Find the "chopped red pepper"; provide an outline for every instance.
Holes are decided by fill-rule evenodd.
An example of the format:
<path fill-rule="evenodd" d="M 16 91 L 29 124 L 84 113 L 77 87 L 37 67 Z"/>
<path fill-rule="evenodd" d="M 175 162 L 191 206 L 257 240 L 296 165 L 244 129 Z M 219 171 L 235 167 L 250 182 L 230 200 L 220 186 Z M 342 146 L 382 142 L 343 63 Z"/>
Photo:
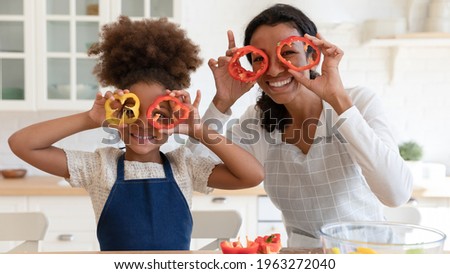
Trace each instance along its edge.
<path fill-rule="evenodd" d="M 274 234 L 262 237 L 260 236 L 255 239 L 255 242 L 259 244 L 258 253 L 263 254 L 267 254 L 278 253 L 282 247 L 281 244 L 281 235 L 278 233 Z"/>
<path fill-rule="evenodd" d="M 320 61 L 320 52 L 316 45 L 313 44 L 312 41 L 304 37 L 296 36 L 291 36 L 281 41 L 277 45 L 277 55 L 280 61 L 282 62 L 290 68 L 296 71 L 300 71 L 307 70 L 317 65 Z M 282 55 L 282 50 L 284 46 L 292 47 L 292 43 L 299 41 L 303 43 L 303 49 L 306 54 L 310 46 L 315 52 L 309 54 L 308 59 L 308 63 L 304 66 L 297 66 L 293 64 L 288 60 L 285 59 Z"/>
<path fill-rule="evenodd" d="M 266 54 L 261 50 L 249 45 L 244 47 L 240 48 L 235 52 L 228 65 L 228 71 L 231 76 L 235 79 L 244 82 L 250 82 L 254 81 L 266 71 L 268 67 L 268 58 Z M 250 53 L 253 53 L 257 55 L 262 57 L 263 59 L 259 68 L 256 72 L 247 70 L 242 67 L 240 63 L 240 58 Z"/>
<path fill-rule="evenodd" d="M 130 124 L 135 122 L 139 117 L 139 112 L 140 102 L 138 97 L 133 93 L 124 93 L 123 95 L 115 94 L 113 96 L 115 99 L 115 101 L 107 100 L 105 103 L 105 118 L 107 122 L 114 125 L 125 124 Z M 120 103 L 120 107 L 114 108 L 110 105 L 115 102 L 116 103 Z"/>
<path fill-rule="evenodd" d="M 189 116 L 190 109 L 177 98 L 169 95 L 162 95 L 157 98 L 152 105 L 148 108 L 147 113 L 147 118 L 154 128 L 159 129 L 169 129 L 173 128 L 182 122 L 186 120 Z M 168 111 L 164 112 L 161 107 L 161 103 L 168 102 Z"/>
<path fill-rule="evenodd" d="M 221 249 L 224 254 L 268 254 L 277 253 L 282 249 L 280 235 L 281 234 L 278 233 L 265 236 L 258 236 L 255 241 L 251 241 L 247 239 L 247 247 L 243 247 L 239 240 L 234 242 L 226 241 L 222 241 L 220 244 Z"/>
<path fill-rule="evenodd" d="M 256 254 L 259 248 L 259 244 L 255 242 L 249 241 L 247 238 L 247 247 L 243 247 L 239 240 L 237 241 L 232 242 L 228 241 L 222 241 L 220 244 L 221 249 L 224 254 Z"/>

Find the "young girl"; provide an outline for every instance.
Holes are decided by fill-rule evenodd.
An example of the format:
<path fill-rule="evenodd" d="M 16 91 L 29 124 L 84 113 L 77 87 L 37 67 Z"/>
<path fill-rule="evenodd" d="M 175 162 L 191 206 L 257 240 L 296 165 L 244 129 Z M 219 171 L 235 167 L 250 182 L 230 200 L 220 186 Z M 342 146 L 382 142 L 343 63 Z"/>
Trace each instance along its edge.
<path fill-rule="evenodd" d="M 189 208 L 193 190 L 208 194 L 213 188 L 236 189 L 255 186 L 263 180 L 263 169 L 253 156 L 203 125 L 194 122 L 199 120 L 197 108 L 200 100 L 199 91 L 193 103 L 185 90 L 190 84 L 190 75 L 201 63 L 198 54 L 198 49 L 179 27 L 165 19 L 134 21 L 122 16 L 117 22 L 103 26 L 101 40 L 90 48 L 89 54 L 99 56 L 94 72 L 103 86 L 112 86 L 118 89 L 114 92 L 98 93 L 91 110 L 77 114 L 32 125 L 16 132 L 9 139 L 10 147 L 16 155 L 32 165 L 48 173 L 66 178 L 72 186 L 85 188 L 90 195 L 97 220 L 97 236 L 102 250 L 189 250 L 192 227 L 192 220 Z M 129 125 L 121 123 L 116 126 L 126 147 L 124 151 L 112 147 L 100 148 L 94 152 L 72 151 L 52 146 L 56 142 L 73 134 L 102 126 L 105 120 L 105 103 L 115 107 L 120 104 L 115 99 L 126 96 L 128 92 L 136 95 L 139 103 L 139 114 L 136 121 Z M 168 95 L 178 98 L 189 110 L 189 119 L 171 130 L 156 130 L 146 115 L 150 106 L 160 95 Z M 219 164 L 208 158 L 194 156 L 182 146 L 165 155 L 159 151 L 172 132 L 188 135 L 202 143 L 220 157 L 223 163 Z M 158 110 L 158 116 L 171 117 L 170 104 L 166 102 Z"/>

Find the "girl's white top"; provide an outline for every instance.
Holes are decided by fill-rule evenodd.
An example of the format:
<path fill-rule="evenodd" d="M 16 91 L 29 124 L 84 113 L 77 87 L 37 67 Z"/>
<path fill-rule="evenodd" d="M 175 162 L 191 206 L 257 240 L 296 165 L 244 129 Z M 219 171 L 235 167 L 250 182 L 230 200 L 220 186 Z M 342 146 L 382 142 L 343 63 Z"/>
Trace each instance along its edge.
<path fill-rule="evenodd" d="M 117 148 L 107 147 L 105 148 L 100 148 L 93 152 L 65 150 L 67 158 L 70 177 L 67 180 L 72 187 L 81 187 L 85 188 L 90 196 L 93 206 L 97 222 L 111 190 L 116 180 L 117 174 L 117 159 L 125 152 Z M 183 146 L 165 154 L 171 165 L 174 177 L 188 204 L 191 206 L 193 191 L 204 193 L 209 193 L 214 189 L 207 187 L 208 179 L 216 163 L 212 158 L 193 155 L 190 151 Z M 158 163 L 130 161 L 124 160 L 125 179 L 165 178 L 163 165 Z"/>

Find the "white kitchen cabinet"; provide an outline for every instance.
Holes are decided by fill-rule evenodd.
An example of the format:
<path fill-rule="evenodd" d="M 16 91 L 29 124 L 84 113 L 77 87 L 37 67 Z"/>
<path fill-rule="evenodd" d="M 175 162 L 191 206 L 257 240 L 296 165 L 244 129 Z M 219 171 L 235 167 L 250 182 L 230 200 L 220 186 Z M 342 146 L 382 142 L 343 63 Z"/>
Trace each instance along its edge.
<path fill-rule="evenodd" d="M 439 230 L 443 232 L 447 235 L 447 239 L 444 246 L 444 250 L 450 250 L 450 239 L 449 241 L 450 233 L 450 198 L 446 197 L 436 198 L 427 198 L 421 197 L 417 199 L 417 207 L 420 213 L 421 217 L 420 224 L 424 226 L 434 228 Z"/>
<path fill-rule="evenodd" d="M 27 201 L 26 197 L 22 196 L 4 196 L 0 197 L 0 212 L 22 212 L 27 211 Z M 9 250 L 18 244 L 18 242 L 14 242 L 0 241 L 0 253 L 5 252 Z"/>
<path fill-rule="evenodd" d="M 87 56 L 87 50 L 91 44 L 98 40 L 98 34 L 103 24 L 115 21 L 120 14 L 129 16 L 133 19 L 156 17 L 166 17 L 176 21 L 180 13 L 180 0 L 145 0 L 131 1 L 111 0 L 107 1 L 89 0 L 0 0 L 0 103 L 0 110 L 38 110 L 59 109 L 85 110 L 92 105 L 92 100 L 99 89 L 97 81 L 93 75 L 92 70 L 95 64 L 95 60 Z"/>
<path fill-rule="evenodd" d="M 49 226 L 44 240 L 40 242 L 39 251 L 44 252 L 73 251 L 94 251 L 99 250 L 99 246 L 96 235 L 96 221 L 89 196 L 0 196 L 0 212 L 43 212 L 49 220 Z M 0 245 L 0 252 L 8 250 L 17 243 L 2 242 Z"/>
<path fill-rule="evenodd" d="M 253 240 L 257 235 L 257 196 L 253 195 L 220 196 L 212 195 L 194 195 L 192 203 L 192 210 L 232 210 L 236 210 L 241 214 L 242 220 L 242 225 L 238 235 L 240 238 L 242 243 L 245 243 L 246 236 Z M 191 241 L 191 249 L 197 249 L 211 241 L 209 240 L 197 239 Z"/>
<path fill-rule="evenodd" d="M 34 103 L 35 75 L 35 44 L 33 24 L 35 20 L 34 7 L 34 0 L 28 0 L 18 1 L 16 0 L 0 0 L 0 100 L 0 110 L 28 109 Z"/>
<path fill-rule="evenodd" d="M 263 195 L 258 197 L 257 210 L 258 210 L 257 227 L 257 231 L 258 235 L 269 235 L 275 233 L 280 233 L 281 237 L 282 246 L 287 247 L 287 233 L 284 224 L 282 220 L 282 214 L 280 210 L 273 204 L 268 196 Z"/>
<path fill-rule="evenodd" d="M 39 211 L 44 213 L 47 217 L 49 221 L 49 225 L 48 230 L 44 239 L 40 245 L 40 251 L 44 252 L 61 251 L 92 251 L 99 250 L 99 247 L 96 235 L 96 221 L 89 196 L 30 196 L 28 202 L 28 207 L 29 211 Z"/>
<path fill-rule="evenodd" d="M 28 206 L 27 203 L 27 198 L 24 196 L 1 196 L 0 199 L 0 212 L 18 212 L 27 211 Z"/>

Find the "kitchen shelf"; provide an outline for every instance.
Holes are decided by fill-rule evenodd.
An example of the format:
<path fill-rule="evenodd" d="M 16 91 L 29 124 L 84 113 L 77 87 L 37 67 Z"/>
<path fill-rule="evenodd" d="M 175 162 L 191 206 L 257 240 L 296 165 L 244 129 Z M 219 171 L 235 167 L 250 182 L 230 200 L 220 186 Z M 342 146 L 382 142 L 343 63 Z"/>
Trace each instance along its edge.
<path fill-rule="evenodd" d="M 375 38 L 370 40 L 365 43 L 366 46 L 375 47 L 420 47 L 424 46 L 431 47 L 450 47 L 450 33 L 430 32 L 420 32 L 416 33 L 411 33 L 401 34 L 391 37 L 385 37 Z"/>

